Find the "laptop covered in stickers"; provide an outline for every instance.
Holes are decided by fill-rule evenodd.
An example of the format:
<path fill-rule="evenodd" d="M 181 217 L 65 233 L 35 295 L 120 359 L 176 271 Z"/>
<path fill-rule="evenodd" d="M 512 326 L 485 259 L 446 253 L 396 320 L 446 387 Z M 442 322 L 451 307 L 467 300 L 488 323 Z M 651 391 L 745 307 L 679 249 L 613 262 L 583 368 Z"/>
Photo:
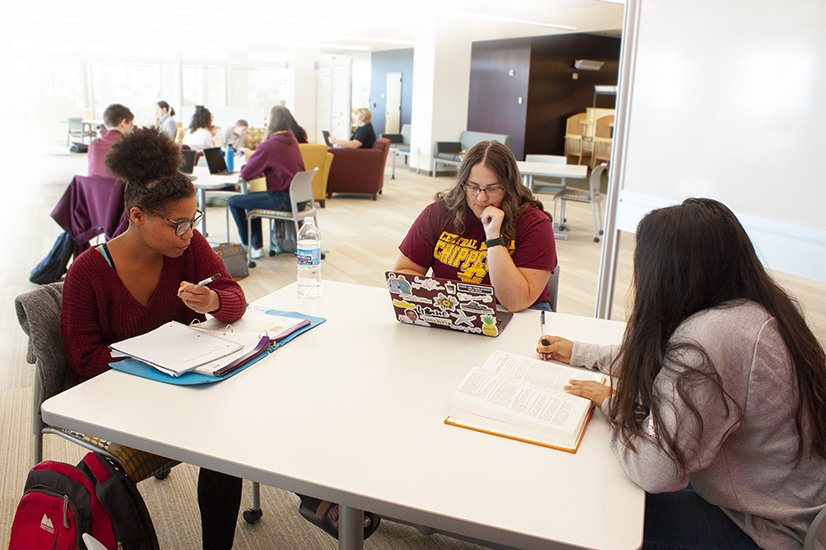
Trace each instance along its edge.
<path fill-rule="evenodd" d="M 460 281 L 388 271 L 386 275 L 387 287 L 389 291 L 396 317 L 400 322 L 412 325 L 446 329 L 489 336 L 498 336 L 513 316 L 511 312 L 497 309 L 493 285 L 478 283 L 467 283 Z"/>

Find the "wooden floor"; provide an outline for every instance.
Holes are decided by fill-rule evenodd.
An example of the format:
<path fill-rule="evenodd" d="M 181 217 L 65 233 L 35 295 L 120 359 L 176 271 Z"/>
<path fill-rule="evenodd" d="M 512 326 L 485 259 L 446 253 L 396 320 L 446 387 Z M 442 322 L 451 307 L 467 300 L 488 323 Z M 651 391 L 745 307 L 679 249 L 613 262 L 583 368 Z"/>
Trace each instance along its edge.
<path fill-rule="evenodd" d="M 0 272 L 0 289 L 4 306 L 0 311 L 0 323 L 4 336 L 0 343 L 0 465 L 0 547 L 6 547 L 15 507 L 22 493 L 25 476 L 32 463 L 31 403 L 33 368 L 26 363 L 26 341 L 14 315 L 13 297 L 34 287 L 27 280 L 30 269 L 46 254 L 60 230 L 48 215 L 74 173 L 86 172 L 86 156 L 55 153 L 33 156 L 24 179 L 5 180 L 5 199 L 0 206 L 0 232 L 3 236 L 3 268 Z M 395 181 L 387 174 L 384 192 L 375 202 L 365 197 L 333 197 L 319 215 L 323 249 L 327 252 L 321 273 L 325 279 L 377 286 L 384 285 L 384 272 L 392 267 L 397 256 L 397 247 L 415 217 L 437 192 L 451 185 L 452 178 L 432 178 L 397 167 Z M 562 271 L 558 308 L 562 312 L 591 316 L 594 311 L 597 274 L 601 246 L 592 241 L 590 208 L 586 205 L 571 204 L 568 208 L 569 240 L 556 243 Z M 163 548 L 198 548 L 200 544 L 195 488 L 196 469 L 185 465 L 177 467 L 163 483 L 151 479 L 139 485 L 154 519 Z M 295 496 L 277 489 L 263 488 L 264 520 L 252 528 L 239 521 L 235 549 L 292 548 L 298 549 L 335 548 L 333 540 L 301 519 L 295 511 Z M 264 257 L 241 284 L 250 302 L 295 280 L 295 257 L 290 255 Z M 442 536 L 424 536 L 412 528 L 387 521 L 367 543 L 366 548 L 471 548 L 475 546 Z M 818 337 L 826 343 L 826 285 L 791 276 L 777 275 L 779 281 L 801 302 Z M 630 279 L 634 236 L 622 234 L 613 318 L 624 319 Z M 45 458 L 75 463 L 83 455 L 78 448 L 51 436 L 46 439 Z M 208 209 L 209 240 L 225 241 L 224 208 L 212 207 Z M 551 197 L 540 197 L 551 211 Z M 234 227 L 230 239 L 238 241 Z"/>

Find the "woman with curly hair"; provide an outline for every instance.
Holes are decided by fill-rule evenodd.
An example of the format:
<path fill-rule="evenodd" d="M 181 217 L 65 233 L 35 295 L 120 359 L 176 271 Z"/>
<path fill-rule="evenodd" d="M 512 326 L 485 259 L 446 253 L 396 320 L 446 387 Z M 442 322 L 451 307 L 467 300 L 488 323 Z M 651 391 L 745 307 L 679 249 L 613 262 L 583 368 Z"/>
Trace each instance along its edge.
<path fill-rule="evenodd" d="M 637 229 L 634 268 L 634 301 L 621 347 L 597 346 L 550 335 L 536 347 L 541 357 L 601 370 L 612 375 L 615 387 L 571 380 L 568 392 L 591 400 L 608 416 L 613 428 L 612 449 L 629 477 L 646 491 L 644 548 L 726 549 L 801 548 L 808 527 L 826 501 L 826 359 L 823 348 L 808 327 L 796 301 L 774 282 L 761 264 L 743 227 L 728 207 L 711 199 L 687 199 L 680 205 L 652 211 L 641 220 Z"/>
<path fill-rule="evenodd" d="M 193 150 L 200 151 L 218 146 L 213 133 L 213 118 L 211 112 L 205 107 L 200 105 L 195 107 L 188 130 L 182 140 L 182 144 L 188 146 Z"/>
<path fill-rule="evenodd" d="M 466 154 L 460 167 L 456 183 L 450 190 L 438 193 L 432 203 L 416 219 L 399 248 L 401 252 L 393 271 L 425 276 L 432 269 L 432 276 L 466 282 L 492 284 L 498 301 L 508 310 L 516 312 L 531 307 L 550 310 L 547 284 L 551 273 L 556 267 L 557 261 L 552 223 L 541 202 L 535 199 L 530 190 L 521 184 L 521 179 L 513 153 L 504 145 L 495 141 L 484 141 L 473 146 Z"/>
<path fill-rule="evenodd" d="M 206 240 L 195 228 L 202 214 L 196 208 L 195 190 L 190 180 L 178 171 L 182 161 L 179 149 L 170 139 L 153 129 L 142 129 L 122 138 L 107 155 L 107 166 L 116 177 L 126 182 L 124 200 L 130 226 L 123 234 L 80 255 L 70 267 L 63 290 L 60 329 L 68 365 L 67 384 L 76 385 L 108 370 L 113 359 L 109 344 L 145 333 L 173 320 L 188 324 L 195 319 L 204 320 L 207 312 L 226 324 L 234 322 L 244 314 L 246 302 L 243 292 L 227 271 Z M 204 549 L 231 549 L 240 504 L 241 479 L 201 468 L 199 476 L 198 492 Z M 208 287 L 192 284 L 215 273 L 222 275 Z"/>

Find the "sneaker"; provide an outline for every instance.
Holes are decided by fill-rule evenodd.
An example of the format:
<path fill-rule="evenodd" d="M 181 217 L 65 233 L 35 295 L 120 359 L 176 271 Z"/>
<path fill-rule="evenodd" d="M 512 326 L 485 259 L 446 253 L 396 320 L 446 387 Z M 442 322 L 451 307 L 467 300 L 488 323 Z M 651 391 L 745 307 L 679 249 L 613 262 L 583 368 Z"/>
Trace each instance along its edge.
<path fill-rule="evenodd" d="M 263 248 L 253 248 L 251 251 L 251 259 L 258 259 L 262 257 L 263 253 Z"/>

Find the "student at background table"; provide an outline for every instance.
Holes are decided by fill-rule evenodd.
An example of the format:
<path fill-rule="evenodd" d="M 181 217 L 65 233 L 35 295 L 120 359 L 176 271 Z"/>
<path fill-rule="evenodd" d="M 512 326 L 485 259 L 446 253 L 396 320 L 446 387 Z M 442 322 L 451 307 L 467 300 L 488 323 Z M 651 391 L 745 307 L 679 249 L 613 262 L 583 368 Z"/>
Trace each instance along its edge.
<path fill-rule="evenodd" d="M 127 231 L 104 244 L 86 251 L 71 264 L 63 290 L 60 329 L 68 364 L 67 383 L 73 386 L 106 371 L 113 360 L 109 347 L 113 342 L 145 333 L 173 320 L 188 324 L 195 319 L 204 320 L 207 312 L 226 324 L 238 320 L 245 311 L 245 297 L 240 287 L 231 277 L 204 237 L 194 229 L 202 213 L 196 210 L 196 194 L 192 182 L 178 171 L 181 161 L 179 147 L 155 129 L 140 129 L 125 137 L 113 147 L 107 159 L 108 167 L 117 178 L 126 182 L 124 200 L 130 221 Z M 207 549 L 231 549 L 240 503 L 241 479 L 201 468 L 198 485 L 198 499 L 201 515 L 203 547 Z M 207 287 L 192 284 L 219 272 L 222 276 Z M 149 453 L 131 452 L 141 461 Z"/>
<path fill-rule="evenodd" d="M 295 174 L 304 170 L 304 162 L 295 137 L 290 129 L 292 115 L 286 107 L 276 106 L 271 109 L 267 132 L 268 137 L 256 149 L 242 169 L 240 175 L 243 180 L 250 181 L 264 175 L 267 191 L 233 195 L 227 203 L 237 226 L 242 244 L 252 247 L 251 258 L 259 258 L 262 254 L 263 246 L 261 218 L 252 220 L 252 236 L 247 236 L 247 210 L 260 209 L 291 211 L 289 187 Z"/>
<path fill-rule="evenodd" d="M 634 302 L 621 347 L 603 347 L 549 336 L 536 347 L 541 357 L 601 370 L 613 375 L 616 387 L 571 380 L 568 392 L 591 400 L 608 416 L 613 428 L 612 449 L 629 477 L 646 491 L 644 548 L 800 549 L 808 527 L 826 501 L 826 360 L 823 349 L 807 325 L 797 303 L 764 270 L 744 229 L 727 206 L 710 199 L 687 199 L 681 205 L 655 210 L 644 217 L 637 228 L 634 268 Z"/>
<path fill-rule="evenodd" d="M 104 112 L 103 119 L 106 130 L 101 136 L 90 143 L 88 151 L 88 175 L 92 177 L 103 177 L 112 179 L 113 177 L 106 165 L 106 157 L 113 145 L 120 141 L 122 137 L 129 134 L 133 128 L 134 115 L 129 108 L 119 104 L 113 104 L 108 106 Z"/>
<path fill-rule="evenodd" d="M 349 140 L 339 139 L 331 136 L 330 140 L 336 147 L 351 148 L 363 148 L 368 149 L 372 147 L 376 140 L 376 135 L 372 123 L 372 118 L 371 111 L 367 108 L 360 108 L 355 110 L 354 115 L 357 127 Z"/>
<path fill-rule="evenodd" d="M 192 150 L 199 151 L 208 148 L 212 148 L 218 146 L 214 136 L 213 118 L 211 112 L 205 107 L 200 105 L 195 107 L 187 133 L 183 137 L 182 144 L 189 146 Z"/>
<path fill-rule="evenodd" d="M 165 101 L 159 101 L 156 105 L 156 116 L 158 119 L 158 128 L 160 132 L 170 138 L 173 142 L 176 141 L 178 130 L 177 123 L 174 118 L 175 114 L 175 110 Z"/>
<path fill-rule="evenodd" d="M 248 122 L 244 119 L 239 119 L 234 125 L 226 130 L 223 140 L 225 146 L 231 146 L 235 152 L 241 151 L 244 146 L 245 139 L 249 126 Z"/>
<path fill-rule="evenodd" d="M 465 282 L 493 284 L 498 302 L 510 311 L 520 311 L 533 306 L 540 309 L 550 309 L 547 286 L 550 275 L 557 264 L 555 244 L 551 219 L 529 189 L 521 184 L 521 179 L 513 153 L 504 145 L 495 141 L 484 141 L 473 146 L 463 158 L 455 185 L 449 190 L 437 193 L 433 202 L 416 219 L 399 247 L 401 254 L 392 270 L 417 275 L 425 275 L 432 269 L 432 276 Z"/>

